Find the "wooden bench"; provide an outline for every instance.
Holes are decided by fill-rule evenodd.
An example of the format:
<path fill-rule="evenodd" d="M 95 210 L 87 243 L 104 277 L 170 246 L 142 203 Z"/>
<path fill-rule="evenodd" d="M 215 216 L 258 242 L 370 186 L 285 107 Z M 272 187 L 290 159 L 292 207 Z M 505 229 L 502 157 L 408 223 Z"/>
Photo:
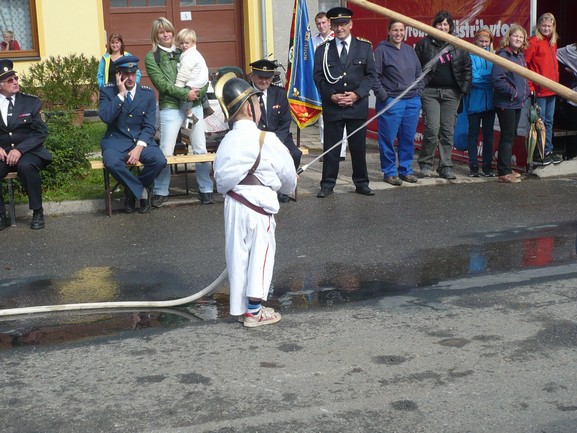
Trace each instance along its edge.
<path fill-rule="evenodd" d="M 189 195 L 189 185 L 187 164 L 209 162 L 213 162 L 215 158 L 216 154 L 210 151 L 206 154 L 182 154 L 166 157 L 167 161 L 167 166 L 175 167 L 179 164 L 185 165 L 185 184 L 186 194 Z M 90 160 L 91 169 L 102 169 L 104 177 L 105 202 L 106 212 L 109 217 L 112 215 L 112 196 L 113 192 L 119 185 L 118 181 L 114 186 L 111 187 L 110 180 L 110 174 L 106 169 L 102 160 Z M 309 149 L 300 147 L 300 149 L 304 155 L 308 155 Z M 298 198 L 298 190 L 295 190 L 295 202 Z M 138 164 L 133 167 L 143 166 L 142 164 Z M 11 183 L 8 188 L 11 189 Z M 214 148 L 207 147 L 211 150 Z M 216 145 L 214 149 L 216 152 Z"/>
<path fill-rule="evenodd" d="M 15 203 L 14 199 L 13 180 L 17 178 L 18 176 L 16 172 L 9 172 L 6 177 L 1 180 L 6 180 L 8 186 L 9 206 L 11 218 L 11 225 L 14 226 L 16 225 L 16 220 Z"/>
<path fill-rule="evenodd" d="M 189 194 L 188 173 L 186 166 L 187 164 L 209 162 L 213 162 L 215 158 L 215 153 L 209 153 L 205 154 L 199 154 L 179 155 L 166 157 L 167 161 L 167 166 L 176 166 L 177 164 L 181 164 L 185 165 L 185 177 L 186 193 Z M 105 200 L 106 212 L 109 217 L 112 215 L 112 195 L 114 190 L 118 187 L 119 183 L 117 183 L 111 188 L 110 175 L 107 169 L 105 168 L 102 160 L 91 160 L 90 163 L 92 169 L 102 169 L 104 177 Z M 142 164 L 138 164 L 133 167 L 143 166 Z"/>

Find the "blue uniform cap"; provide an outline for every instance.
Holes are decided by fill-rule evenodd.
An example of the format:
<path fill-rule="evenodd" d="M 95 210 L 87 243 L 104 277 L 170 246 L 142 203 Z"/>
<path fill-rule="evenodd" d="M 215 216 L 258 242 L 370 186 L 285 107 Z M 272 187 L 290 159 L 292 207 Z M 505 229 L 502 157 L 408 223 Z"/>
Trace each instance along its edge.
<path fill-rule="evenodd" d="M 134 72 L 138 71 L 138 64 L 139 58 L 136 56 L 131 55 L 127 56 L 123 56 L 118 59 L 114 62 L 114 65 L 118 71 L 123 72 Z"/>

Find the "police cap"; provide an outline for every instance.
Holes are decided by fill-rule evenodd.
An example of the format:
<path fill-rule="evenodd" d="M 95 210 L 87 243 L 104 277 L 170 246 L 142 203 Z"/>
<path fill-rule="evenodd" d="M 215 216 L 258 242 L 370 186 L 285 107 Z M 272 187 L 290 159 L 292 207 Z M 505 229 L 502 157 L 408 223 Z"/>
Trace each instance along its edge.
<path fill-rule="evenodd" d="M 347 22 L 351 20 L 353 15 L 353 11 L 345 7 L 335 7 L 330 9 L 326 14 L 332 24 L 342 24 Z"/>
<path fill-rule="evenodd" d="M 139 58 L 136 56 L 131 55 L 127 56 L 123 56 L 118 59 L 114 62 L 114 65 L 118 71 L 123 72 L 134 72 L 138 71 L 138 64 Z"/>
<path fill-rule="evenodd" d="M 11 60 L 7 59 L 0 59 L 0 80 L 3 80 L 11 76 L 16 74 L 16 71 L 13 70 L 13 63 Z"/>
<path fill-rule="evenodd" d="M 249 64 L 252 68 L 252 72 L 257 75 L 268 78 L 273 76 L 276 68 L 276 64 L 272 61 L 265 59 L 261 59 Z"/>

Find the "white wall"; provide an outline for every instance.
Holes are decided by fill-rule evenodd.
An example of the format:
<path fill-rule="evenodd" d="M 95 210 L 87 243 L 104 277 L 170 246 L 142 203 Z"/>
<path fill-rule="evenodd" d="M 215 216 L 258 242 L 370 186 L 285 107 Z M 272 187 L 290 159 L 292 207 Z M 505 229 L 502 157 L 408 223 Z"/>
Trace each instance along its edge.
<path fill-rule="evenodd" d="M 274 46 L 274 56 L 285 68 L 287 64 L 290 28 L 292 21 L 292 17 L 294 4 L 294 0 L 272 0 L 273 10 Z M 312 32 L 316 32 L 316 27 L 314 23 L 314 17 L 319 11 L 319 7 L 323 7 L 324 11 L 331 7 L 340 5 L 342 1 L 336 0 L 307 0 L 307 7 L 310 27 Z"/>

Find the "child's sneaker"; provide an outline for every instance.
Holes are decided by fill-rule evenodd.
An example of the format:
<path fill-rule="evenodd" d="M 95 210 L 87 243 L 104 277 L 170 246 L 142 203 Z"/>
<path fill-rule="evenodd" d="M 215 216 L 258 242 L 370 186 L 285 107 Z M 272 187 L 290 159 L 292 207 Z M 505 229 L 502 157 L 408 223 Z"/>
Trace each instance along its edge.
<path fill-rule="evenodd" d="M 249 313 L 245 313 L 244 320 L 244 326 L 250 328 L 277 323 L 282 319 L 280 313 L 274 311 L 274 309 L 266 307 L 261 307 L 261 310 L 255 315 Z"/>

